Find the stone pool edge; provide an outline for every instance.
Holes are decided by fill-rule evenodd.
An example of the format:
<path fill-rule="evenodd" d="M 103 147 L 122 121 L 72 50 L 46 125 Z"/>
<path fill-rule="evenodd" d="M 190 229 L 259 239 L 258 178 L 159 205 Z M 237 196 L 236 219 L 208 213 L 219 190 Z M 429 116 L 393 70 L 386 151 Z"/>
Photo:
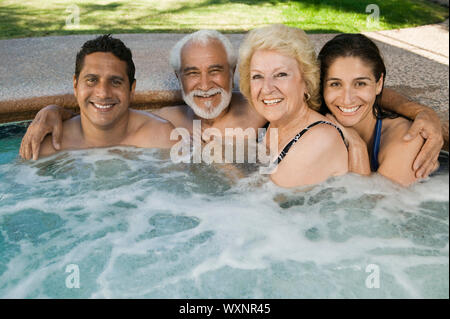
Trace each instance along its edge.
<path fill-rule="evenodd" d="M 39 110 L 48 105 L 52 104 L 56 104 L 75 111 L 80 112 L 74 95 L 68 93 L 51 96 L 44 96 L 13 100 L 0 101 L 0 124 L 4 123 L 29 120 L 33 119 Z M 184 104 L 180 90 L 150 90 L 146 91 L 140 91 L 136 92 L 134 100 L 131 104 L 132 109 L 146 110 L 157 109 L 166 106 Z M 449 116 L 447 111 L 444 115 L 438 114 L 441 121 L 444 140 L 443 150 L 449 151 Z"/>

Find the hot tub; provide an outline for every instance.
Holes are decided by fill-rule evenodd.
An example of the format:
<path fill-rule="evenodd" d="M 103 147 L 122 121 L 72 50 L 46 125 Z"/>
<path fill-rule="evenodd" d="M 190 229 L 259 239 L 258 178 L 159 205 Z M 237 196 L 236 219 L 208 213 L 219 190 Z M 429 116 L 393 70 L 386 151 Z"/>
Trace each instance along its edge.
<path fill-rule="evenodd" d="M 27 123 L 0 125 L 0 298 L 449 298 L 449 192 L 448 153 L 436 175 L 407 189 L 400 187 L 377 175 L 367 178 L 351 174 L 329 180 L 309 190 L 298 191 L 279 189 L 250 165 L 242 166 L 245 178 L 234 180 L 228 177 L 223 166 L 217 165 L 172 163 L 164 151 L 120 147 L 64 152 L 35 162 L 19 160 L 18 151 Z"/>

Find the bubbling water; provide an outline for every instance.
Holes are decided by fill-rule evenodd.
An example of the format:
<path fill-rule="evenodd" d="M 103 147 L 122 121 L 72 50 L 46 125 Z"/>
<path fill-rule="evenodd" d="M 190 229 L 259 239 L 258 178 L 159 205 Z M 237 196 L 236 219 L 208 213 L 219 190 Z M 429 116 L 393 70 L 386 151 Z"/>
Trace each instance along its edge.
<path fill-rule="evenodd" d="M 169 155 L 161 151 L 117 147 L 104 149 L 64 152 L 36 162 L 23 162 L 17 159 L 0 164 L 0 298 L 445 298 L 449 298 L 448 215 L 448 171 L 406 189 L 396 185 L 379 176 L 365 178 L 349 174 L 301 191 L 281 189 L 273 185 L 251 165 L 238 167 L 246 176 L 238 180 L 230 178 L 225 165 L 175 164 L 168 160 Z M 79 272 L 79 289 L 68 288 L 67 279 L 72 273 L 66 272 L 68 265 L 77 265 Z"/>

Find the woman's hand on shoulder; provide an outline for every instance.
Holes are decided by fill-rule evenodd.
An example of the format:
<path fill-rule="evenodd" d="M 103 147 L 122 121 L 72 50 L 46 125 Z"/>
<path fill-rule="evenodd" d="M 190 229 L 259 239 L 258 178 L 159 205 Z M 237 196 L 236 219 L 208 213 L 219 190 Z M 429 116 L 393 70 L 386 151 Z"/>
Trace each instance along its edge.
<path fill-rule="evenodd" d="M 367 145 L 356 130 L 350 127 L 345 127 L 339 123 L 335 117 L 331 114 L 327 114 L 326 116 L 328 120 L 340 128 L 344 136 L 345 142 L 348 149 L 348 171 L 354 173 L 365 176 L 369 176 L 371 172 L 369 156 L 367 148 Z"/>

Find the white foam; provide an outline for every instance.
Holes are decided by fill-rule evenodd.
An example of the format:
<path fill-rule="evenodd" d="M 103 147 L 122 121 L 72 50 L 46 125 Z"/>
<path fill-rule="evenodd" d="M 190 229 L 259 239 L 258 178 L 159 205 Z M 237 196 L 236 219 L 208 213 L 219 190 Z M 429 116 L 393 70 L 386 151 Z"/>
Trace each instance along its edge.
<path fill-rule="evenodd" d="M 365 293 L 364 282 L 356 278 L 366 278 L 365 268 L 369 263 L 378 264 L 383 272 L 394 278 L 392 283 L 384 283 L 380 296 L 399 297 L 399 291 L 406 291 L 405 297 L 430 297 L 429 293 L 411 273 L 414 266 L 437 267 L 448 264 L 448 175 L 436 177 L 407 189 L 402 188 L 379 176 L 367 178 L 351 175 L 331 179 L 318 186 L 302 191 L 281 189 L 269 182 L 267 177 L 254 173 L 236 182 L 230 182 L 221 172 L 220 166 L 178 166 L 164 159 L 166 155 L 153 151 L 123 148 L 70 152 L 31 164 L 0 164 L 0 172 L 8 183 L 39 198 L 16 193 L 1 180 L 0 220 L 1 234 L 9 244 L 20 246 L 20 253 L 6 261 L 8 268 L 0 278 L 0 296 L 24 298 L 30 296 L 55 298 L 69 293 L 55 286 L 60 278 L 65 279 L 64 269 L 67 264 L 80 264 L 81 274 L 86 296 L 97 298 L 160 296 L 170 287 L 178 297 L 210 297 L 211 291 L 206 288 L 225 279 L 220 274 L 227 271 L 229 285 L 222 291 L 227 297 L 240 298 L 236 291 L 241 272 L 253 273 L 256 279 L 248 278 L 254 297 L 266 297 L 275 292 L 267 289 L 268 281 L 277 279 L 267 275 L 283 265 L 292 271 L 287 274 L 288 283 L 272 282 L 288 290 L 302 284 L 308 275 L 325 276 L 330 285 L 328 292 L 311 285 L 316 297 L 323 295 L 339 297 L 344 292 Z M 39 235 L 36 242 L 30 243 L 27 233 L 31 228 L 25 224 L 2 225 L 5 216 L 15 216 L 28 208 L 60 217 L 65 223 Z M 25 234 L 19 243 L 7 237 L 12 231 L 12 227 Z M 423 208 L 426 203 L 447 209 L 446 213 Z M 448 277 L 448 273 L 430 273 L 431 279 L 437 281 L 439 276 Z M 38 270 L 28 270 L 33 259 Z M 345 281 L 347 271 L 357 276 Z M 189 296 L 184 291 L 196 290 Z"/>

